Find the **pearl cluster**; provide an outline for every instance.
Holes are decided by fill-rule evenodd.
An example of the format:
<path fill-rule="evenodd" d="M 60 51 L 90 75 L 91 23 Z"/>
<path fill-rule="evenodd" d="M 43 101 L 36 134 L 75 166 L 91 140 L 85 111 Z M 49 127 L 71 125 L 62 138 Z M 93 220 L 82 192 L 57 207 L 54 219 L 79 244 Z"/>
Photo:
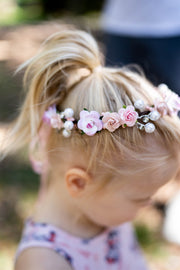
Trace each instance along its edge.
<path fill-rule="evenodd" d="M 150 133 L 154 132 L 155 128 L 155 125 L 153 123 L 149 122 L 149 120 L 153 121 L 157 121 L 161 116 L 160 114 L 157 110 L 153 110 L 149 113 L 144 115 L 139 116 L 137 120 L 137 129 L 144 130 L 148 133 Z M 135 100 L 134 107 L 137 109 L 141 111 L 141 112 L 145 110 L 146 108 L 145 104 L 143 100 L 137 100 L 136 102 Z M 138 120 L 140 120 L 144 123 L 139 122 Z"/>
<path fill-rule="evenodd" d="M 73 117 L 74 113 L 73 109 L 71 108 L 67 108 L 62 112 L 60 114 L 61 119 L 63 119 L 65 121 L 63 126 L 64 128 L 62 132 L 63 136 L 67 138 L 71 136 L 71 130 L 73 129 L 74 125 L 73 121 L 72 120 L 68 120 L 66 119 L 71 119 Z"/>

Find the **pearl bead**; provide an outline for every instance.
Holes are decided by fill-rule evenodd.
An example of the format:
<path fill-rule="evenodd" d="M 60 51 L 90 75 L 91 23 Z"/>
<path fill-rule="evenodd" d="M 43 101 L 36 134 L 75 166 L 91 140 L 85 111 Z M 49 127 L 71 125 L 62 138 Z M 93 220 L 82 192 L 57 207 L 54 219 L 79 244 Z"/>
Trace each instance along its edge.
<path fill-rule="evenodd" d="M 134 107 L 137 109 L 141 110 L 145 109 L 145 105 L 143 100 L 136 100 L 134 104 Z"/>
<path fill-rule="evenodd" d="M 158 85 L 158 88 L 161 90 L 165 91 L 169 88 L 168 87 L 166 84 L 162 83 Z"/>
<path fill-rule="evenodd" d="M 145 116 L 142 118 L 143 123 L 144 122 L 145 123 L 149 122 L 149 117 Z"/>
<path fill-rule="evenodd" d="M 64 129 L 62 133 L 64 137 L 68 138 L 69 137 L 71 136 L 71 131 L 69 131 L 65 129 Z"/>
<path fill-rule="evenodd" d="M 68 118 L 73 117 L 74 113 L 73 109 L 71 108 L 66 108 L 64 112 L 65 117 Z"/>
<path fill-rule="evenodd" d="M 150 112 L 149 117 L 152 121 L 157 121 L 160 117 L 161 116 L 159 112 L 155 110 L 155 111 Z"/>
<path fill-rule="evenodd" d="M 155 128 L 155 125 L 152 123 L 147 123 L 145 126 L 145 130 L 147 133 L 151 133 L 154 132 Z"/>
<path fill-rule="evenodd" d="M 71 121 L 66 121 L 64 124 L 64 128 L 67 130 L 72 130 L 74 126 L 73 122 Z"/>

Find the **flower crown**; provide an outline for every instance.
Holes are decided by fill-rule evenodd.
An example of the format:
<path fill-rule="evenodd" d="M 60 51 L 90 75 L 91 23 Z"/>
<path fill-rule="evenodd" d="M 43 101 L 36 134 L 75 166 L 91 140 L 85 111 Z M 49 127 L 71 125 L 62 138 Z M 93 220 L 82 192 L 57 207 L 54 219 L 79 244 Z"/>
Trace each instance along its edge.
<path fill-rule="evenodd" d="M 116 112 L 104 112 L 100 113 L 96 111 L 88 111 L 85 107 L 80 113 L 80 119 L 78 120 L 74 119 L 74 112 L 72 108 L 67 108 L 62 112 L 58 111 L 55 105 L 50 106 L 44 113 L 43 117 L 43 121 L 49 124 L 53 128 L 57 129 L 59 132 L 62 128 L 62 133 L 64 137 L 70 137 L 72 129 L 79 129 L 81 132 L 81 134 L 87 134 L 88 136 L 92 136 L 97 133 L 102 131 L 103 129 L 107 129 L 108 131 L 113 132 L 120 127 L 124 128 L 136 126 L 139 130 L 143 130 L 148 133 L 154 132 L 156 126 L 151 122 L 157 121 L 161 117 L 165 115 L 170 115 L 168 116 L 176 115 L 180 109 L 180 97 L 169 89 L 165 84 L 161 84 L 157 87 L 162 98 L 162 100 L 156 99 L 153 105 L 149 106 L 145 104 L 143 100 L 136 100 L 134 105 L 125 106 L 125 105 Z"/>

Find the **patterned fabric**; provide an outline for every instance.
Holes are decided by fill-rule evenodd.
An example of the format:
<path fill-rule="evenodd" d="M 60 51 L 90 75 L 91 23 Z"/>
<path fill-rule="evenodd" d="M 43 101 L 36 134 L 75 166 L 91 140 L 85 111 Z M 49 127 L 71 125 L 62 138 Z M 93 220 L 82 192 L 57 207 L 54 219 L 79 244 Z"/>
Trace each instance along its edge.
<path fill-rule="evenodd" d="M 52 249 L 65 258 L 68 263 L 76 270 L 148 270 L 146 263 L 138 244 L 131 223 L 125 223 L 117 227 L 108 228 L 100 234 L 98 236 L 87 239 L 79 238 L 68 233 L 52 225 L 45 223 L 35 222 L 29 218 L 26 220 L 25 225 L 20 243 L 16 253 L 16 259 L 23 250 L 32 247 L 46 247 Z"/>

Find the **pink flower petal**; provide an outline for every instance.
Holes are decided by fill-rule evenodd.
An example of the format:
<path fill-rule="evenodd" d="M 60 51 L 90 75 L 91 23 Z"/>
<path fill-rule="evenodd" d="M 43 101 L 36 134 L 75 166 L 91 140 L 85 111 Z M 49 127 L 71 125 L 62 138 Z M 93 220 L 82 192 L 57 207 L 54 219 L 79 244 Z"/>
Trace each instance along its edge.
<path fill-rule="evenodd" d="M 103 119 L 102 117 L 103 127 L 104 129 L 108 129 L 111 132 L 115 131 L 121 124 L 121 118 L 119 114 L 114 112 L 110 113 L 111 112 L 105 112 L 107 113 L 103 113 Z"/>
<path fill-rule="evenodd" d="M 80 119 L 77 123 L 78 128 L 82 130 L 83 130 L 84 125 L 83 122 L 84 122 L 83 119 Z"/>
<path fill-rule="evenodd" d="M 130 127 L 134 126 L 138 117 L 138 113 L 135 110 L 134 106 L 130 105 L 125 108 L 121 108 L 118 112 L 121 118 L 123 126 L 125 124 Z"/>
<path fill-rule="evenodd" d="M 85 127 L 83 131 L 89 136 L 93 136 L 97 131 L 97 127 L 95 125 L 90 129 L 86 128 Z"/>
<path fill-rule="evenodd" d="M 89 113 L 89 112 L 85 110 L 82 110 L 80 113 L 80 119 L 85 117 L 90 114 Z"/>
<path fill-rule="evenodd" d="M 90 113 L 91 117 L 99 119 L 100 115 L 99 113 L 95 111 L 91 111 Z"/>

